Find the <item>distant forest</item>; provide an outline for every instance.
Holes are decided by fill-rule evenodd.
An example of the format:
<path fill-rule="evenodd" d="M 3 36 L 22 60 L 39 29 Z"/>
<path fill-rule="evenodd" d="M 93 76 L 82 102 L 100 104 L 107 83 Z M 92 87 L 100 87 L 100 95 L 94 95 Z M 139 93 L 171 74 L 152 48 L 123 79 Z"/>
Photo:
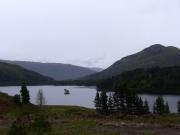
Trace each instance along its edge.
<path fill-rule="evenodd" d="M 0 63 L 0 86 L 4 86 L 21 85 L 23 81 L 24 82 L 25 82 L 29 85 L 49 85 L 54 83 L 54 80 L 52 78 L 45 76 L 42 75 L 37 73 L 23 68 L 19 66 L 13 64 L 9 64 L 1 62 Z"/>
<path fill-rule="evenodd" d="M 98 89 L 103 89 L 108 91 L 117 90 L 125 86 L 131 89 L 135 90 L 139 93 L 143 93 L 162 94 L 160 93 L 167 94 L 180 94 L 180 67 L 178 66 L 174 66 L 176 67 L 164 67 L 166 68 L 155 67 L 147 69 L 137 69 L 132 71 L 128 71 L 124 72 L 118 76 L 116 76 L 106 79 L 98 81 L 96 85 L 97 85 Z"/>

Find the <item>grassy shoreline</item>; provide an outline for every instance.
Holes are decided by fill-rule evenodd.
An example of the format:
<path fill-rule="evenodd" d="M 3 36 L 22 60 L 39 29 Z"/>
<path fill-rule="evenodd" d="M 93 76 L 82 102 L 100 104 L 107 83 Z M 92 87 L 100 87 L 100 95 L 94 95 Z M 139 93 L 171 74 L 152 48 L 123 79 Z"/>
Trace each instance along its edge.
<path fill-rule="evenodd" d="M 151 115 L 138 116 L 115 114 L 107 116 L 101 115 L 97 113 L 94 109 L 90 109 L 82 107 L 74 106 L 43 106 L 43 114 L 46 115 L 52 126 L 52 130 L 49 135 L 107 135 L 171 135 L 176 135 L 180 134 L 180 114 L 172 114 L 160 116 L 149 114 Z M 0 94 L 0 135 L 7 135 L 9 129 L 13 121 L 24 112 L 28 108 L 20 107 L 16 106 L 12 101 L 12 97 L 11 97 L 6 94 Z M 29 109 L 31 115 L 36 115 L 38 112 L 38 108 L 32 104 Z M 6 103 L 3 107 L 2 105 Z"/>
<path fill-rule="evenodd" d="M 170 135 L 168 134 L 175 135 L 180 133 L 180 115 L 176 114 L 167 115 L 161 116 L 156 115 L 136 116 L 127 116 L 118 114 L 107 116 L 100 115 L 95 112 L 95 110 L 81 107 L 73 106 L 44 106 L 44 113 L 48 118 L 52 125 L 52 131 L 49 135 L 75 135 L 73 134 L 80 135 L 137 135 Z M 18 108 L 11 110 L 0 115 L 0 135 L 7 135 L 7 131 L 8 131 L 10 126 L 14 119 L 19 115 L 21 110 Z M 31 109 L 33 115 L 37 113 L 37 112 Z"/>

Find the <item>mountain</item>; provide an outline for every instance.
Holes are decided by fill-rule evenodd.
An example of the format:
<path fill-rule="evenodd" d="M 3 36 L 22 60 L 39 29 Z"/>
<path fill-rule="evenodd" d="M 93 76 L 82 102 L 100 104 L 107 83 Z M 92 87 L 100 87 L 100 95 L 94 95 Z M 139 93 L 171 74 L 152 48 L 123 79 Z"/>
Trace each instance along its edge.
<path fill-rule="evenodd" d="M 68 64 L 54 63 L 43 63 L 37 62 L 19 61 L 14 61 L 2 60 L 2 61 L 7 63 L 14 64 L 18 65 L 32 71 L 36 72 L 45 76 L 48 76 L 58 81 L 65 80 L 71 80 L 80 78 L 88 75 L 93 74 L 97 72 L 97 69 L 91 69 L 84 67 L 77 66 Z"/>
<path fill-rule="evenodd" d="M 128 71 L 133 70 L 139 68 L 143 68 L 160 67 L 161 67 L 180 66 L 180 49 L 177 48 L 172 46 L 165 47 L 165 46 L 159 44 L 155 44 L 135 54 L 125 57 L 118 61 L 108 68 L 104 70 L 101 72 L 82 78 L 84 80 L 95 80 L 102 79 L 118 75 L 125 71 Z"/>
<path fill-rule="evenodd" d="M 126 71 L 121 74 L 117 76 L 112 77 L 107 79 L 104 79 L 98 82 L 97 84 L 97 88 L 103 90 L 101 89 L 108 90 L 115 90 L 130 89 L 134 90 L 139 93 L 143 93 L 158 94 L 180 94 L 180 66 L 175 66 L 171 67 L 161 67 L 163 68 L 158 67 L 154 67 L 145 69 L 141 68 L 129 71 Z"/>
<path fill-rule="evenodd" d="M 99 72 L 103 71 L 105 69 L 99 68 L 93 67 L 95 68 L 91 67 L 93 68 L 88 68 L 94 71 Z"/>
<path fill-rule="evenodd" d="M 24 82 L 25 82 L 29 85 L 37 85 L 46 84 L 50 84 L 55 81 L 54 80 L 48 77 L 46 77 L 35 72 L 31 71 L 30 71 L 19 66 L 13 64 L 9 64 L 1 62 L 0 63 L 0 85 L 21 85 L 23 81 Z"/>

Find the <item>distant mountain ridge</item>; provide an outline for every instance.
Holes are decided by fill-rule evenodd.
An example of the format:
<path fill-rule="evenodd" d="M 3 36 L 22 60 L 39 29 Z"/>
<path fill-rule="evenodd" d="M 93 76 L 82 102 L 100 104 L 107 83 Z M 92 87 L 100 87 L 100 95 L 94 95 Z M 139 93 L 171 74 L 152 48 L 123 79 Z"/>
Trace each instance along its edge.
<path fill-rule="evenodd" d="M 53 84 L 54 80 L 52 78 L 44 76 L 32 71 L 30 71 L 19 66 L 13 64 L 9 64 L 1 62 L 0 63 L 0 83 L 1 87 L 3 85 L 21 85 L 23 81 L 24 82 L 25 82 L 29 85 L 44 85 Z"/>
<path fill-rule="evenodd" d="M 163 67 L 180 66 L 180 49 L 176 48 L 177 47 L 170 46 L 166 47 L 160 44 L 155 44 L 135 54 L 125 57 L 120 60 L 116 62 L 108 68 L 98 73 L 84 77 L 82 80 L 95 80 L 102 79 L 118 75 L 125 71 L 128 71 L 133 70 L 139 68 L 144 68 L 159 67 Z"/>
<path fill-rule="evenodd" d="M 44 63 L 38 62 L 20 61 L 15 61 L 5 60 L 1 60 L 1 61 L 12 64 L 15 64 L 32 71 L 36 72 L 45 76 L 48 76 L 58 81 L 65 80 L 71 80 L 76 79 L 92 74 L 96 73 L 100 71 L 102 71 L 98 68 L 89 68 L 77 66 L 69 64 L 53 63 Z"/>
<path fill-rule="evenodd" d="M 128 89 L 134 90 L 139 93 L 143 93 L 148 94 L 146 93 L 153 94 L 180 94 L 180 66 L 173 66 L 171 67 L 161 67 L 163 68 L 158 67 L 146 68 L 148 69 L 141 68 L 129 71 L 123 72 L 122 74 L 106 79 L 104 79 L 98 82 L 97 84 L 97 88 L 102 90 L 120 90 L 125 87 L 126 88 L 130 88 Z"/>
<path fill-rule="evenodd" d="M 93 67 L 92 68 L 88 68 L 94 71 L 99 72 L 103 71 L 105 69 Z"/>

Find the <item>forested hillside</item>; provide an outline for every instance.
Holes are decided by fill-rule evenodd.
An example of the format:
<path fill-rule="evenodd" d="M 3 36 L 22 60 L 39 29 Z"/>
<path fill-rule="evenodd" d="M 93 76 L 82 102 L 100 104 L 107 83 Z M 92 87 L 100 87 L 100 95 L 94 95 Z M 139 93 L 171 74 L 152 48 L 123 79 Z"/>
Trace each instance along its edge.
<path fill-rule="evenodd" d="M 52 82 L 55 81 L 51 78 L 44 76 L 32 71 L 30 71 L 19 66 L 11 64 L 7 64 L 7 63 L 0 62 L 0 85 L 20 85 L 23 83 L 21 82 L 25 82 L 29 85 L 31 85 L 52 84 Z"/>
<path fill-rule="evenodd" d="M 178 67 L 169 67 L 161 68 L 157 67 L 146 69 L 138 69 L 131 71 L 123 72 L 121 75 L 113 77 L 99 81 L 97 85 L 99 89 L 113 90 L 117 90 L 123 88 L 124 86 L 130 88 L 130 89 L 134 89 L 138 91 L 140 93 L 180 93 L 180 67 L 176 66 Z"/>
<path fill-rule="evenodd" d="M 51 77 L 52 78 L 58 81 L 63 80 L 68 80 L 77 79 L 85 76 L 88 75 L 96 73 L 102 70 L 103 69 L 95 68 L 89 68 L 77 66 L 69 64 L 53 63 L 44 63 L 38 62 L 20 61 L 16 61 L 0 60 L 7 63 L 14 64 L 18 65 L 32 71 L 36 72 L 45 76 Z"/>
<path fill-rule="evenodd" d="M 161 67 L 180 66 L 180 49 L 177 48 L 172 46 L 165 47 L 165 46 L 159 44 L 155 44 L 135 54 L 125 57 L 120 60 L 116 62 L 111 66 L 105 70 L 101 72 L 88 76 L 87 75 L 84 79 L 83 77 L 82 80 L 98 80 L 107 78 L 118 75 L 125 71 L 128 71 L 133 70 L 139 68 L 149 68 L 157 66 L 160 67 Z"/>

